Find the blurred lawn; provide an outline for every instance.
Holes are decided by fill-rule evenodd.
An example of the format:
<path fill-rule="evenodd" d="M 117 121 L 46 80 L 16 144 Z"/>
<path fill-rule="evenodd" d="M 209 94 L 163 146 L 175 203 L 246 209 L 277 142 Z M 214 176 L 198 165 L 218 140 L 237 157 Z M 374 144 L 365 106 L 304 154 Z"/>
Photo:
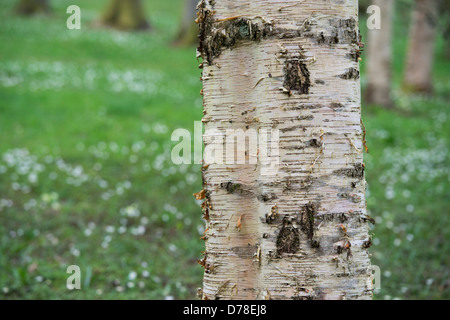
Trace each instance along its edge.
<path fill-rule="evenodd" d="M 204 247 L 199 237 L 203 230 L 200 208 L 191 195 L 201 189 L 200 166 L 173 166 L 170 160 L 170 133 L 179 126 L 193 131 L 193 121 L 202 118 L 201 83 L 193 48 L 172 48 L 170 43 L 176 32 L 181 10 L 181 0 L 161 1 L 146 1 L 148 16 L 154 28 L 151 33 L 123 33 L 91 26 L 107 2 L 79 0 L 75 3 L 82 8 L 82 31 L 70 31 L 65 27 L 66 9 L 73 1 L 52 1 L 53 17 L 20 18 L 11 14 L 15 0 L 4 0 L 0 9 L 0 299 L 28 298 L 33 299 L 135 299 L 194 298 L 197 287 L 201 286 L 202 268 L 195 263 Z M 430 98 L 402 95 L 399 89 L 407 36 L 407 13 L 397 15 L 395 45 L 395 94 L 398 111 L 388 111 L 372 106 L 364 106 L 363 110 L 370 152 L 367 156 L 368 204 L 371 214 L 378 222 L 373 231 L 373 262 L 382 269 L 382 290 L 375 296 L 379 299 L 450 298 L 449 141 L 450 62 L 443 59 L 440 38 L 435 67 L 436 96 Z M 82 268 L 82 290 L 70 292 L 66 288 L 66 267 L 73 264 Z"/>

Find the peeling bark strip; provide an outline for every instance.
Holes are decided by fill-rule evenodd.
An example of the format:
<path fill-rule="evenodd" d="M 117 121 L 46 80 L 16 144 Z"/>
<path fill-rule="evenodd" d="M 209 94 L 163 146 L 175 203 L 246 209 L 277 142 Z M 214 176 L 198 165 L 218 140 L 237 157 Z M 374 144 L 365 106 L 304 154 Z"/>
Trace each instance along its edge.
<path fill-rule="evenodd" d="M 207 5 L 207 1 L 199 1 L 197 23 L 199 23 L 199 28 L 200 50 L 204 55 L 206 60 L 211 63 L 213 59 L 219 56 L 223 48 L 230 48 L 235 46 L 238 41 L 244 40 L 255 41 L 257 42 L 264 38 L 268 37 L 273 31 L 271 24 L 266 22 L 257 23 L 247 18 L 243 18 L 236 16 L 220 20 L 215 20 L 214 15 L 215 12 L 209 9 Z"/>
<path fill-rule="evenodd" d="M 208 63 L 212 63 L 213 59 L 219 56 L 224 49 L 235 47 L 239 41 L 250 41 L 259 42 L 264 39 L 272 38 L 285 39 L 300 37 L 305 37 L 313 39 L 319 44 L 335 45 L 340 43 L 344 44 L 349 43 L 355 44 L 358 43 L 359 32 L 356 29 L 357 23 L 354 18 L 346 19 L 328 18 L 329 34 L 326 34 L 322 31 L 315 32 L 314 28 L 317 24 L 317 18 L 311 17 L 305 20 L 300 27 L 292 28 L 286 28 L 277 26 L 273 19 L 269 21 L 261 16 L 255 16 L 252 18 L 239 15 L 223 18 L 215 18 L 216 11 L 211 9 L 214 6 L 211 0 L 200 0 L 198 7 L 198 17 L 196 21 L 199 25 L 199 51 L 203 54 L 205 59 Z"/>
<path fill-rule="evenodd" d="M 368 249 L 370 245 L 368 218 L 366 210 L 363 153 L 364 148 L 361 121 L 359 68 L 357 56 L 360 49 L 356 0 L 299 1 L 291 0 L 201 0 L 198 6 L 199 39 L 200 43 L 198 55 L 201 60 L 205 132 L 204 136 L 205 148 L 221 144 L 216 137 L 230 129 L 278 130 L 279 166 L 267 173 L 258 147 L 257 162 L 252 164 L 233 164 L 236 155 L 223 152 L 225 160 L 223 164 L 205 162 L 203 171 L 203 190 L 194 196 L 204 200 L 202 207 L 206 220 L 205 253 L 199 262 L 205 268 L 202 299 L 371 299 L 373 286 Z M 256 137 L 249 137 L 248 143 L 255 143 Z"/>
<path fill-rule="evenodd" d="M 314 231 L 315 225 L 315 215 L 317 211 L 317 207 L 314 203 L 310 202 L 302 208 L 301 214 L 300 217 L 300 225 L 302 226 L 302 230 L 307 236 L 309 240 L 313 240 L 315 229 Z"/>

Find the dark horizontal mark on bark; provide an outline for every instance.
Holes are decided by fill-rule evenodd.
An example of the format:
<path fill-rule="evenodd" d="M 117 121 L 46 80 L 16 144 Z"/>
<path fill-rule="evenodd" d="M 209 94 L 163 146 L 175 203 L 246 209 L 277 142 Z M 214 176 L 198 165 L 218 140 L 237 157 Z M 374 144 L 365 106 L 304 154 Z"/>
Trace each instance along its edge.
<path fill-rule="evenodd" d="M 367 249 L 368 249 L 372 246 L 373 242 L 372 244 L 372 240 L 370 237 L 369 239 L 363 242 L 362 247 L 362 248 Z"/>
<path fill-rule="evenodd" d="M 310 140 L 305 142 L 305 144 L 300 146 L 296 145 L 288 146 L 284 146 L 280 147 L 280 149 L 285 150 L 303 150 L 309 147 L 316 148 L 321 148 L 323 145 L 323 143 L 317 139 L 312 139 Z M 295 143 L 295 141 L 280 141 L 283 142 L 288 142 Z M 286 131 L 281 131 L 284 132 Z"/>
<path fill-rule="evenodd" d="M 338 221 L 342 223 L 349 221 L 365 222 L 370 221 L 367 219 L 372 219 L 372 218 L 368 216 L 363 214 L 363 212 L 359 211 L 353 211 L 349 212 L 329 213 L 325 213 L 316 215 L 316 220 L 321 222 Z"/>
<path fill-rule="evenodd" d="M 344 105 L 343 105 L 340 103 L 333 103 L 329 106 L 335 111 L 342 111 L 344 109 Z"/>
<path fill-rule="evenodd" d="M 343 199 L 347 199 L 355 203 L 359 203 L 361 200 L 361 199 L 358 195 L 349 193 L 339 193 L 338 192 L 337 197 Z"/>
<path fill-rule="evenodd" d="M 284 146 L 279 148 L 282 150 L 303 150 L 306 148 L 303 146 L 288 146 L 284 147 Z"/>
<path fill-rule="evenodd" d="M 294 126 L 286 128 L 281 129 L 279 130 L 283 133 L 294 131 L 299 129 L 303 129 L 303 125 L 298 125 Z"/>
<path fill-rule="evenodd" d="M 277 196 L 275 194 L 271 193 L 261 193 L 257 195 L 257 198 L 259 201 L 266 202 L 272 201 L 277 199 Z"/>
<path fill-rule="evenodd" d="M 284 189 L 286 191 L 294 191 L 305 190 L 309 190 L 313 184 L 314 181 L 312 177 L 307 177 L 307 178 L 299 180 L 295 180 L 293 179 L 287 178 L 285 182 L 286 185 Z"/>
<path fill-rule="evenodd" d="M 359 79 L 360 75 L 359 71 L 357 69 L 353 68 L 349 68 L 345 73 L 338 76 L 339 78 L 343 79 L 348 80 L 352 79 L 355 80 Z"/>
<path fill-rule="evenodd" d="M 285 111 L 302 110 L 311 110 L 323 108 L 326 106 L 324 105 L 316 105 L 304 104 L 300 104 L 297 106 L 291 106 L 284 108 Z"/>
<path fill-rule="evenodd" d="M 244 191 L 241 184 L 231 182 L 230 180 L 229 182 L 225 182 L 220 184 L 220 186 L 221 188 L 226 190 L 228 193 L 232 194 L 234 193 L 238 193 L 242 194 Z"/>
<path fill-rule="evenodd" d="M 306 146 L 316 148 L 321 148 L 323 145 L 323 143 L 317 139 L 312 139 L 306 142 Z"/>
<path fill-rule="evenodd" d="M 220 184 L 220 189 L 226 190 L 228 194 L 233 194 L 245 196 L 255 196 L 259 201 L 264 202 L 269 202 L 277 199 L 278 198 L 276 194 L 268 192 L 259 192 L 256 190 L 260 189 L 260 186 L 253 186 L 245 185 L 228 181 L 229 182 L 224 182 Z"/>
<path fill-rule="evenodd" d="M 357 163 L 359 164 L 355 164 L 353 168 L 349 168 L 341 169 L 334 171 L 334 174 L 339 175 L 343 175 L 347 176 L 351 178 L 357 178 L 362 179 L 364 176 L 364 165 L 361 163 Z"/>

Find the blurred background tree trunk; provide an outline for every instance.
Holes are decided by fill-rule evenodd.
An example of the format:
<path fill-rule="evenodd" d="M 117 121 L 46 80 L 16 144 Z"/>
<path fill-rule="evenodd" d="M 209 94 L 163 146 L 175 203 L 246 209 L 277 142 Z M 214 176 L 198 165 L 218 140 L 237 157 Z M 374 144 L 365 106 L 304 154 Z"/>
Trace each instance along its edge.
<path fill-rule="evenodd" d="M 38 13 L 46 13 L 46 14 L 50 13 L 50 8 L 49 1 L 47 0 L 20 0 L 16 8 L 16 9 L 19 14 L 26 15 L 32 15 Z"/>
<path fill-rule="evenodd" d="M 149 29 L 150 25 L 147 20 L 145 16 L 145 12 L 144 7 L 141 0 L 111 0 L 108 5 L 106 10 L 101 18 L 101 23 L 105 25 L 124 30 L 142 30 Z"/>
<path fill-rule="evenodd" d="M 434 57 L 434 49 L 436 30 L 438 11 L 438 0 L 416 0 L 413 13 L 412 24 L 410 30 L 410 40 L 407 57 L 405 73 L 404 71 L 403 87 L 406 91 L 415 92 L 431 93 L 433 89 L 432 80 L 432 69 Z"/>
<path fill-rule="evenodd" d="M 179 29 L 178 33 L 174 41 L 174 45 L 186 46 L 193 45 L 197 44 L 198 37 L 198 27 L 194 20 L 197 18 L 197 13 L 196 8 L 199 0 L 185 0 L 185 1 L 182 19 Z"/>
<path fill-rule="evenodd" d="M 367 10 L 368 6 L 370 6 L 372 1 L 370 0 L 359 0 L 358 4 L 359 10 L 359 14 L 361 15 L 365 15 Z"/>
<path fill-rule="evenodd" d="M 393 103 L 391 98 L 392 78 L 392 44 L 393 22 L 394 0 L 373 0 L 372 4 L 380 7 L 381 11 L 381 29 L 368 30 L 367 51 L 367 77 L 368 81 L 364 97 L 367 103 L 380 105 L 386 107 L 392 107 Z"/>
<path fill-rule="evenodd" d="M 439 3 L 439 15 L 440 15 L 442 35 L 444 40 L 444 57 L 449 60 L 450 60 L 450 1 L 446 0 L 440 0 Z"/>

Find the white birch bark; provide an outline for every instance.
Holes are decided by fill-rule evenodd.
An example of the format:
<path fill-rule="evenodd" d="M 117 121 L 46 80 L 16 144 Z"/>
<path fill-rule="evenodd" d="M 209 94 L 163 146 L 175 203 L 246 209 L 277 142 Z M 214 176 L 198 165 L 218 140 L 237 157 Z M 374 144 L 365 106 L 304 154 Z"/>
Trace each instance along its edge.
<path fill-rule="evenodd" d="M 204 200 L 204 216 L 207 220 L 205 257 L 200 262 L 205 269 L 202 299 L 370 299 L 372 295 L 372 277 L 368 249 L 370 242 L 366 212 L 363 150 L 360 105 L 358 9 L 357 0 L 302 1 L 282 0 L 202 0 L 199 5 L 200 49 L 202 55 L 205 135 L 205 148 L 217 143 L 217 132 L 224 132 L 228 129 L 280 130 L 279 148 L 280 168 L 272 174 L 263 174 L 260 154 L 248 154 L 249 160 L 256 158 L 257 164 L 229 164 L 235 156 L 226 152 L 226 164 L 206 163 L 203 169 L 204 189 L 196 198 Z M 256 143 L 255 136 L 250 135 L 250 143 Z"/>
<path fill-rule="evenodd" d="M 368 30 L 367 51 L 367 84 L 365 96 L 365 101 L 368 103 L 381 105 L 385 107 L 392 107 L 391 93 L 392 83 L 392 77 L 391 73 L 392 65 L 392 42 L 393 24 L 394 0 L 375 0 L 371 3 L 381 8 L 381 29 Z"/>

